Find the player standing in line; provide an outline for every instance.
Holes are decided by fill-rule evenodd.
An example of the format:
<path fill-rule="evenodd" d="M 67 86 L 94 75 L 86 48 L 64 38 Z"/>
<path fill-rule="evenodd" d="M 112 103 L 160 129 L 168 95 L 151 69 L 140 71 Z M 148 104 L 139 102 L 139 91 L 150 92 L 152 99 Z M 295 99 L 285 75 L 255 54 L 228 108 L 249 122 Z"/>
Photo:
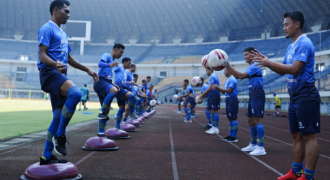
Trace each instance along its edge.
<path fill-rule="evenodd" d="M 132 73 L 134 73 L 136 69 L 136 65 L 135 64 L 131 64 L 130 68 L 125 71 L 127 79 L 126 84 L 126 89 L 134 94 L 135 97 L 135 93 L 133 93 L 133 89 L 135 84 L 134 78 Z M 126 123 L 127 119 L 129 115 L 129 111 L 128 100 L 126 100 L 125 103 L 125 111 L 123 121 L 123 123 Z M 134 107 L 135 105 L 135 99 L 134 101 Z"/>
<path fill-rule="evenodd" d="M 229 128 L 230 130 L 229 136 L 226 137 L 222 139 L 228 142 L 238 142 L 237 135 L 237 133 L 239 125 L 237 119 L 238 114 L 239 104 L 237 96 L 238 93 L 237 88 L 237 81 L 235 77 L 230 73 L 227 68 L 225 68 L 224 73 L 227 78 L 228 78 L 225 83 L 225 89 L 218 87 L 220 86 L 215 85 L 214 84 L 212 88 L 221 92 L 221 93 L 225 93 L 226 101 L 226 112 L 228 120 L 229 120 L 230 126 Z"/>
<path fill-rule="evenodd" d="M 135 105 L 138 106 L 138 116 L 142 115 L 143 113 L 143 105 L 146 101 L 147 97 L 144 90 L 145 85 L 147 84 L 146 79 L 144 79 L 143 78 L 142 83 L 138 88 L 138 94 L 143 97 L 136 101 Z"/>
<path fill-rule="evenodd" d="M 97 74 L 81 64 L 70 55 L 71 48 L 68 42 L 68 37 L 66 33 L 60 29 L 61 24 L 65 24 L 70 16 L 70 2 L 66 0 L 56 0 L 51 2 L 50 6 L 51 20 L 49 21 L 40 28 L 38 32 L 38 61 L 37 66 L 39 70 L 41 89 L 50 94 L 53 113 L 53 119 L 48 130 L 43 154 L 40 160 L 40 165 L 43 165 L 55 163 L 65 163 L 69 161 L 62 159 L 57 159 L 52 153 L 53 149 L 58 155 L 66 155 L 67 153 L 65 144 L 66 142 L 66 128 L 70 121 L 82 96 L 80 89 L 70 80 L 66 77 L 67 71 L 67 64 L 68 64 L 75 68 L 86 72 L 93 77 L 94 82 L 97 82 L 99 78 Z"/>
<path fill-rule="evenodd" d="M 178 109 L 177 113 L 181 113 L 181 102 L 184 100 L 181 98 L 179 99 L 178 97 L 175 102 L 176 103 L 178 104 Z M 181 96 L 181 92 L 180 94 L 178 90 L 176 90 L 176 94 L 179 98 Z"/>
<path fill-rule="evenodd" d="M 187 79 L 185 79 L 184 82 L 183 87 L 185 91 L 185 95 L 180 96 L 178 99 L 180 99 L 185 98 L 184 103 L 183 102 L 185 108 L 186 118 L 184 118 L 184 122 L 187 123 L 192 123 L 191 116 L 191 109 L 194 108 L 195 108 L 196 104 L 194 96 L 195 94 L 192 88 L 189 84 L 189 80 Z"/>
<path fill-rule="evenodd" d="M 147 84 L 143 85 L 144 92 L 143 90 L 144 94 L 146 94 L 148 89 L 148 84 L 151 80 L 151 78 L 152 77 L 148 76 L 146 78 L 146 83 Z M 144 114 L 146 112 L 147 108 L 148 101 L 146 98 L 145 101 L 144 101 L 142 106 L 143 112 Z"/>
<path fill-rule="evenodd" d="M 141 99 L 147 98 L 145 97 L 147 96 L 141 95 L 142 90 L 140 89 L 139 91 L 139 88 L 141 87 L 136 84 L 138 79 L 138 75 L 136 74 L 134 74 L 133 77 L 134 77 L 134 81 L 135 85 L 133 86 L 132 93 L 134 93 L 136 97 L 135 104 L 135 109 L 136 113 L 134 114 L 139 115 L 140 115 L 140 111 L 142 107 Z"/>
<path fill-rule="evenodd" d="M 126 89 L 127 89 L 126 85 L 127 77 L 125 72 L 125 68 L 126 69 L 130 68 L 131 64 L 131 59 L 127 57 L 126 57 L 122 59 L 122 65 L 119 65 L 114 68 L 115 76 L 115 84 L 119 87 L 119 91 L 116 95 L 117 103 L 119 107 L 119 109 L 116 116 L 116 123 L 115 128 L 117 129 L 121 129 L 120 126 L 121 121 L 125 110 L 125 101 L 128 100 L 129 112 L 129 117 L 133 119 L 137 119 L 138 118 L 135 114 L 134 116 L 135 95 Z"/>
<path fill-rule="evenodd" d="M 86 104 L 87 100 L 89 100 L 89 91 L 86 84 L 83 85 L 85 86 L 80 89 L 82 93 L 82 97 L 80 102 L 81 102 L 84 107 L 83 111 L 84 110 L 85 112 L 88 108 Z M 81 105 L 79 102 L 79 112 L 81 109 Z"/>
<path fill-rule="evenodd" d="M 316 166 L 319 155 L 319 148 L 315 133 L 320 133 L 320 103 L 321 101 L 319 93 L 315 85 L 314 69 L 315 59 L 315 49 L 313 43 L 307 36 L 303 34 L 303 29 L 305 21 L 304 16 L 301 12 L 290 12 L 284 14 L 284 27 L 283 29 L 287 38 L 290 38 L 294 41 L 289 46 L 282 64 L 277 63 L 270 61 L 265 55 L 260 54 L 256 49 L 254 61 L 258 66 L 267 67 L 277 73 L 282 75 L 287 74 L 288 80 L 288 90 L 290 97 L 290 102 L 288 115 L 289 119 L 290 130 L 293 140 L 292 155 L 293 153 L 293 161 L 292 168 L 288 174 L 278 178 L 278 180 L 287 180 L 291 179 L 306 180 L 312 180 L 315 173 Z M 305 160 L 305 168 L 303 171 L 304 165 L 304 158 Z"/>
<path fill-rule="evenodd" d="M 279 110 L 281 107 L 281 101 L 279 97 L 277 96 L 275 92 L 274 91 L 273 95 L 275 98 L 275 113 L 272 115 L 277 116 L 279 116 L 280 115 Z"/>
<path fill-rule="evenodd" d="M 217 85 L 218 87 L 220 83 L 218 77 L 213 71 L 210 67 L 205 67 L 207 76 L 210 76 L 209 83 L 209 87 L 198 97 L 200 98 L 207 97 L 209 94 L 209 98 L 208 103 L 206 109 L 207 109 L 211 110 L 212 128 L 207 131 L 206 132 L 206 133 L 211 134 L 219 134 L 218 124 L 219 122 L 219 114 L 218 110 L 220 109 L 220 92 L 212 89 L 212 85 Z"/>
<path fill-rule="evenodd" d="M 165 107 L 167 107 L 167 97 L 164 98 L 165 103 Z"/>
<path fill-rule="evenodd" d="M 208 106 L 210 99 L 210 93 L 207 93 L 206 97 L 207 103 L 206 109 L 205 112 L 208 123 L 204 128 L 205 129 L 211 129 L 212 127 L 212 120 L 211 109 L 207 109 L 209 108 L 209 104 Z M 204 82 L 204 78 L 200 77 L 202 81 L 201 85 L 202 85 L 201 89 L 201 93 L 204 93 L 209 87 L 209 86 L 208 82 Z"/>
<path fill-rule="evenodd" d="M 249 47 L 244 50 L 244 59 L 249 66 L 244 73 L 240 72 L 231 66 L 229 61 L 227 65 L 227 70 L 237 79 L 242 79 L 249 78 L 249 99 L 247 116 L 248 118 L 248 122 L 250 126 L 251 136 L 251 143 L 247 147 L 240 149 L 245 152 L 252 151 L 248 154 L 257 156 L 262 155 L 266 155 L 266 152 L 264 148 L 264 128 L 262 123 L 262 119 L 264 115 L 265 98 L 265 94 L 263 88 L 263 84 L 262 69 L 258 68 L 255 63 L 252 62 L 254 56 L 251 51 L 255 49 L 253 47 Z M 260 144 L 257 145 L 257 136 Z"/>
<path fill-rule="evenodd" d="M 98 136 L 103 137 L 105 137 L 104 131 L 108 120 L 109 120 L 108 114 L 110 109 L 110 106 L 114 98 L 118 92 L 120 88 L 116 85 L 112 83 L 113 73 L 113 67 L 118 66 L 118 62 L 114 62 L 114 59 L 119 59 L 122 55 L 124 51 L 125 47 L 121 44 L 115 44 L 111 53 L 112 54 L 105 53 L 102 55 L 98 65 L 99 69 L 98 74 L 100 78 L 99 82 L 95 83 L 93 89 L 94 87 L 94 90 L 97 94 L 98 95 L 101 106 L 101 111 L 99 115 L 98 114 L 99 126 Z"/>

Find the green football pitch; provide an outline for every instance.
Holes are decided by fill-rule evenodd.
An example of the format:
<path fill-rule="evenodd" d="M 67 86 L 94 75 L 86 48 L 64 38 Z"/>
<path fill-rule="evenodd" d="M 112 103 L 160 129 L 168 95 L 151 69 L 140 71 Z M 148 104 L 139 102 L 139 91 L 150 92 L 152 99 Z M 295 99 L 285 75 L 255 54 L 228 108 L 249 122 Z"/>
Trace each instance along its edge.
<path fill-rule="evenodd" d="M 0 99 L 0 140 L 2 139 L 9 138 L 40 131 L 47 130 L 53 118 L 50 101 L 32 100 Z M 100 103 L 88 102 L 86 106 L 90 108 L 86 111 L 79 111 L 79 106 L 77 106 L 77 109 L 73 117 L 70 122 L 70 124 L 96 119 L 99 112 Z M 110 115 L 114 115 L 117 111 L 114 105 L 114 110 L 110 111 Z M 91 114 L 82 114 L 85 112 L 93 113 Z"/>

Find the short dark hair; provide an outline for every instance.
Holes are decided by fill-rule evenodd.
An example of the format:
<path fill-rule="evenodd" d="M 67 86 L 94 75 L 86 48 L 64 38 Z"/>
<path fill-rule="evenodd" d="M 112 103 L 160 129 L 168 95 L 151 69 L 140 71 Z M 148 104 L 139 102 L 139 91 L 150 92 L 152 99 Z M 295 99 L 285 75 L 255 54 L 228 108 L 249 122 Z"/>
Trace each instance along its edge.
<path fill-rule="evenodd" d="M 184 82 L 187 82 L 185 83 L 189 84 L 189 80 L 187 79 L 185 79 Z"/>
<path fill-rule="evenodd" d="M 131 64 L 130 68 L 131 66 L 132 68 L 137 66 L 135 64 Z"/>
<path fill-rule="evenodd" d="M 296 23 L 298 20 L 300 23 L 300 29 L 302 30 L 304 26 L 305 21 L 304 19 L 304 15 L 299 11 L 295 11 L 291 12 L 288 12 L 284 14 L 284 18 L 290 17 L 293 22 Z"/>
<path fill-rule="evenodd" d="M 244 52 L 249 52 L 252 53 L 250 52 L 256 49 L 253 47 L 248 47 L 244 49 Z"/>
<path fill-rule="evenodd" d="M 50 14 L 53 15 L 53 12 L 56 6 L 59 10 L 65 5 L 70 6 L 70 2 L 67 0 L 53 0 L 55 1 L 51 2 L 49 12 L 50 10 Z"/>
<path fill-rule="evenodd" d="M 85 87 L 87 87 L 87 84 L 84 84 Z"/>
<path fill-rule="evenodd" d="M 148 76 L 145 78 L 150 79 L 151 79 L 151 76 Z"/>
<path fill-rule="evenodd" d="M 125 49 L 125 46 L 123 44 L 117 43 L 118 44 L 114 44 L 113 49 Z"/>
<path fill-rule="evenodd" d="M 213 69 L 209 67 L 204 68 L 210 70 L 213 72 Z"/>
<path fill-rule="evenodd" d="M 145 80 L 147 79 L 144 79 L 143 78 L 142 83 L 147 81 Z"/>
<path fill-rule="evenodd" d="M 131 61 L 131 59 L 127 57 L 125 57 L 122 59 L 122 63 L 129 62 L 127 61 Z"/>
<path fill-rule="evenodd" d="M 134 79 L 135 78 L 139 76 L 137 74 L 133 74 Z"/>

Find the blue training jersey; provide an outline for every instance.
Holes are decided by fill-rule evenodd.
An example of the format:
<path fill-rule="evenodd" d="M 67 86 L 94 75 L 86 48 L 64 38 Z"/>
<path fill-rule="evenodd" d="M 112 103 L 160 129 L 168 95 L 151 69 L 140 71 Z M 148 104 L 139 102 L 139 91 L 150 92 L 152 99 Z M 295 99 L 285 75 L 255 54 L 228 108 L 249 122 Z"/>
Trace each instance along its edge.
<path fill-rule="evenodd" d="M 226 100 L 228 100 L 232 98 L 236 98 L 237 100 L 237 93 L 238 95 L 237 86 L 237 81 L 236 79 L 233 75 L 231 76 L 226 80 L 225 85 L 225 89 L 233 88 L 232 89 L 234 90 L 230 93 L 225 93 Z"/>
<path fill-rule="evenodd" d="M 126 86 L 128 90 L 132 91 L 133 85 L 133 83 L 127 83 L 135 80 L 134 79 L 134 78 L 132 73 L 128 70 L 125 71 L 127 77 Z"/>
<path fill-rule="evenodd" d="M 202 87 L 201 89 L 201 93 L 204 93 L 209 87 L 209 85 L 205 82 Z M 209 99 L 210 93 L 208 93 L 206 98 Z"/>
<path fill-rule="evenodd" d="M 215 73 L 212 73 L 209 80 L 209 84 L 214 84 L 220 86 L 220 83 L 218 77 Z M 220 92 L 216 90 L 214 90 L 212 89 L 209 93 L 209 97 L 213 97 L 211 98 L 217 97 L 215 98 L 220 97 Z"/>
<path fill-rule="evenodd" d="M 146 93 L 148 89 L 148 83 L 144 84 L 146 85 L 141 84 L 141 85 L 144 89 L 144 93 Z"/>
<path fill-rule="evenodd" d="M 138 91 L 140 91 L 144 92 L 144 89 L 143 84 L 141 84 L 138 89 Z M 143 95 L 143 94 L 139 92 L 139 94 Z"/>
<path fill-rule="evenodd" d="M 87 100 L 87 95 L 89 95 L 89 91 L 87 87 L 83 87 L 80 89 L 82 93 L 82 95 L 81 99 L 83 100 Z"/>
<path fill-rule="evenodd" d="M 195 95 L 195 93 L 190 85 L 188 85 L 185 91 L 186 96 L 189 91 L 190 93 L 191 94 Z"/>
<path fill-rule="evenodd" d="M 107 80 L 112 80 L 113 76 L 113 67 L 109 67 L 111 66 L 104 68 L 99 67 L 99 69 L 98 74 L 100 78 L 109 79 Z M 111 55 L 107 53 L 104 53 L 101 57 L 100 62 L 103 61 L 101 62 L 112 64 L 114 61 Z"/>
<path fill-rule="evenodd" d="M 120 65 L 119 65 L 114 68 L 115 76 L 115 84 L 121 88 L 122 88 L 126 87 L 127 75 L 126 75 L 124 67 Z"/>
<path fill-rule="evenodd" d="M 71 51 L 70 45 L 69 45 L 68 41 L 68 37 L 66 33 L 61 29 L 52 21 L 50 21 L 46 23 L 39 29 L 38 34 L 38 55 L 39 53 L 39 45 L 43 45 L 48 47 L 48 51 L 47 54 L 52 60 L 61 62 L 64 64 L 68 64 L 68 55 Z M 37 66 L 38 68 L 49 67 L 48 65 L 41 62 L 39 58 L 38 59 Z"/>
<path fill-rule="evenodd" d="M 134 93 L 136 95 L 138 92 L 138 87 L 133 85 L 132 89 L 132 93 Z"/>
<path fill-rule="evenodd" d="M 309 38 L 304 34 L 297 39 L 295 43 L 290 44 L 287 49 L 285 57 L 282 63 L 289 65 L 293 65 L 293 61 L 301 61 L 306 62 L 304 66 L 301 70 L 298 75 L 294 76 L 294 75 L 287 74 L 288 82 L 288 90 L 290 97 L 290 103 L 301 103 L 312 100 L 319 102 L 321 102 L 319 93 L 315 86 L 314 68 L 315 60 L 315 49 L 313 44 Z"/>
<path fill-rule="evenodd" d="M 151 97 L 151 93 L 149 89 L 148 89 L 146 93 L 146 94 L 149 100 Z"/>
<path fill-rule="evenodd" d="M 250 98 L 254 98 L 265 99 L 265 94 L 263 89 L 263 85 L 262 68 L 258 69 L 259 66 L 255 66 L 255 64 L 259 64 L 256 62 L 254 63 L 253 63 L 247 68 L 245 72 L 249 75 L 249 87 L 248 85 L 249 91 L 249 96 Z"/>

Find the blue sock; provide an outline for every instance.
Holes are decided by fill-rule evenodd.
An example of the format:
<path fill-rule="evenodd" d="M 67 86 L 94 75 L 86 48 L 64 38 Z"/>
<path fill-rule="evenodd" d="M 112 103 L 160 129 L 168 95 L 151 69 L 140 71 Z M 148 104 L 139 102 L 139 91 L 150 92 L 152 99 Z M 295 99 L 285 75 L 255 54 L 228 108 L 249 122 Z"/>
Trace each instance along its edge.
<path fill-rule="evenodd" d="M 47 160 L 51 157 L 53 149 L 53 145 L 52 140 L 53 136 L 57 134 L 56 133 L 58 129 L 60 123 L 61 113 L 61 109 L 58 109 L 53 111 L 53 120 L 50 125 L 47 133 L 46 140 L 46 141 L 42 158 L 45 160 Z"/>
<path fill-rule="evenodd" d="M 254 127 L 250 126 L 251 138 L 251 144 L 256 145 L 257 141 L 257 131 L 256 127 Z"/>
<path fill-rule="evenodd" d="M 125 111 L 125 108 L 120 108 L 117 113 L 116 118 L 117 119 L 116 122 L 116 127 L 120 127 L 120 125 L 124 111 Z"/>
<path fill-rule="evenodd" d="M 181 111 L 181 107 L 178 107 L 178 111 L 182 112 Z"/>
<path fill-rule="evenodd" d="M 129 108 L 129 112 L 131 115 L 134 111 L 134 105 L 135 97 L 133 93 L 132 92 L 129 96 L 128 103 Z"/>
<path fill-rule="evenodd" d="M 233 125 L 232 121 L 230 121 L 229 126 L 229 136 L 233 136 Z"/>
<path fill-rule="evenodd" d="M 66 92 L 67 100 L 64 105 L 62 109 L 62 113 L 59 128 L 58 126 L 57 137 L 64 135 L 65 135 L 66 131 L 65 133 L 66 128 L 74 113 L 77 105 L 79 102 L 82 96 L 82 92 L 80 90 L 77 86 L 73 86 Z"/>
<path fill-rule="evenodd" d="M 292 172 L 298 176 L 302 176 L 301 175 L 303 172 L 304 166 L 303 168 L 303 163 L 297 163 L 293 162 L 292 167 Z"/>
<path fill-rule="evenodd" d="M 195 116 L 195 114 L 193 113 L 190 115 Z"/>
<path fill-rule="evenodd" d="M 153 110 L 153 107 L 150 109 Z"/>
<path fill-rule="evenodd" d="M 105 121 L 99 120 L 99 134 L 104 134 L 105 129 L 107 122 L 108 121 Z"/>
<path fill-rule="evenodd" d="M 125 116 L 123 119 L 123 122 L 126 122 L 127 120 L 127 118 Z"/>
<path fill-rule="evenodd" d="M 140 105 L 139 108 L 138 113 L 139 111 L 139 117 L 142 113 L 142 105 Z"/>
<path fill-rule="evenodd" d="M 102 105 L 101 113 L 102 112 L 107 112 L 107 110 L 110 106 L 110 103 L 111 105 L 113 99 L 116 95 L 115 93 L 111 92 L 109 92 L 107 96 L 106 96 Z"/>
<path fill-rule="evenodd" d="M 306 175 L 306 179 L 311 180 L 312 180 L 315 173 L 315 170 L 309 170 L 305 168 L 304 173 Z"/>
<path fill-rule="evenodd" d="M 262 147 L 264 147 L 264 128 L 262 123 L 260 123 L 255 126 L 256 128 L 258 137 L 259 143 L 258 145 Z"/>
<path fill-rule="evenodd" d="M 213 114 L 212 113 L 212 117 L 213 127 L 214 127 L 218 128 L 219 118 L 219 114 L 217 113 Z"/>
<path fill-rule="evenodd" d="M 191 120 L 191 112 L 190 108 L 185 108 L 185 109 L 187 116 L 187 120 Z"/>
<path fill-rule="evenodd" d="M 207 118 L 208 124 L 208 125 L 212 125 L 212 121 L 211 112 L 207 110 L 205 112 Z"/>
<path fill-rule="evenodd" d="M 232 122 L 232 137 L 236 138 L 237 137 L 237 133 L 239 125 L 237 120 L 233 121 Z"/>

